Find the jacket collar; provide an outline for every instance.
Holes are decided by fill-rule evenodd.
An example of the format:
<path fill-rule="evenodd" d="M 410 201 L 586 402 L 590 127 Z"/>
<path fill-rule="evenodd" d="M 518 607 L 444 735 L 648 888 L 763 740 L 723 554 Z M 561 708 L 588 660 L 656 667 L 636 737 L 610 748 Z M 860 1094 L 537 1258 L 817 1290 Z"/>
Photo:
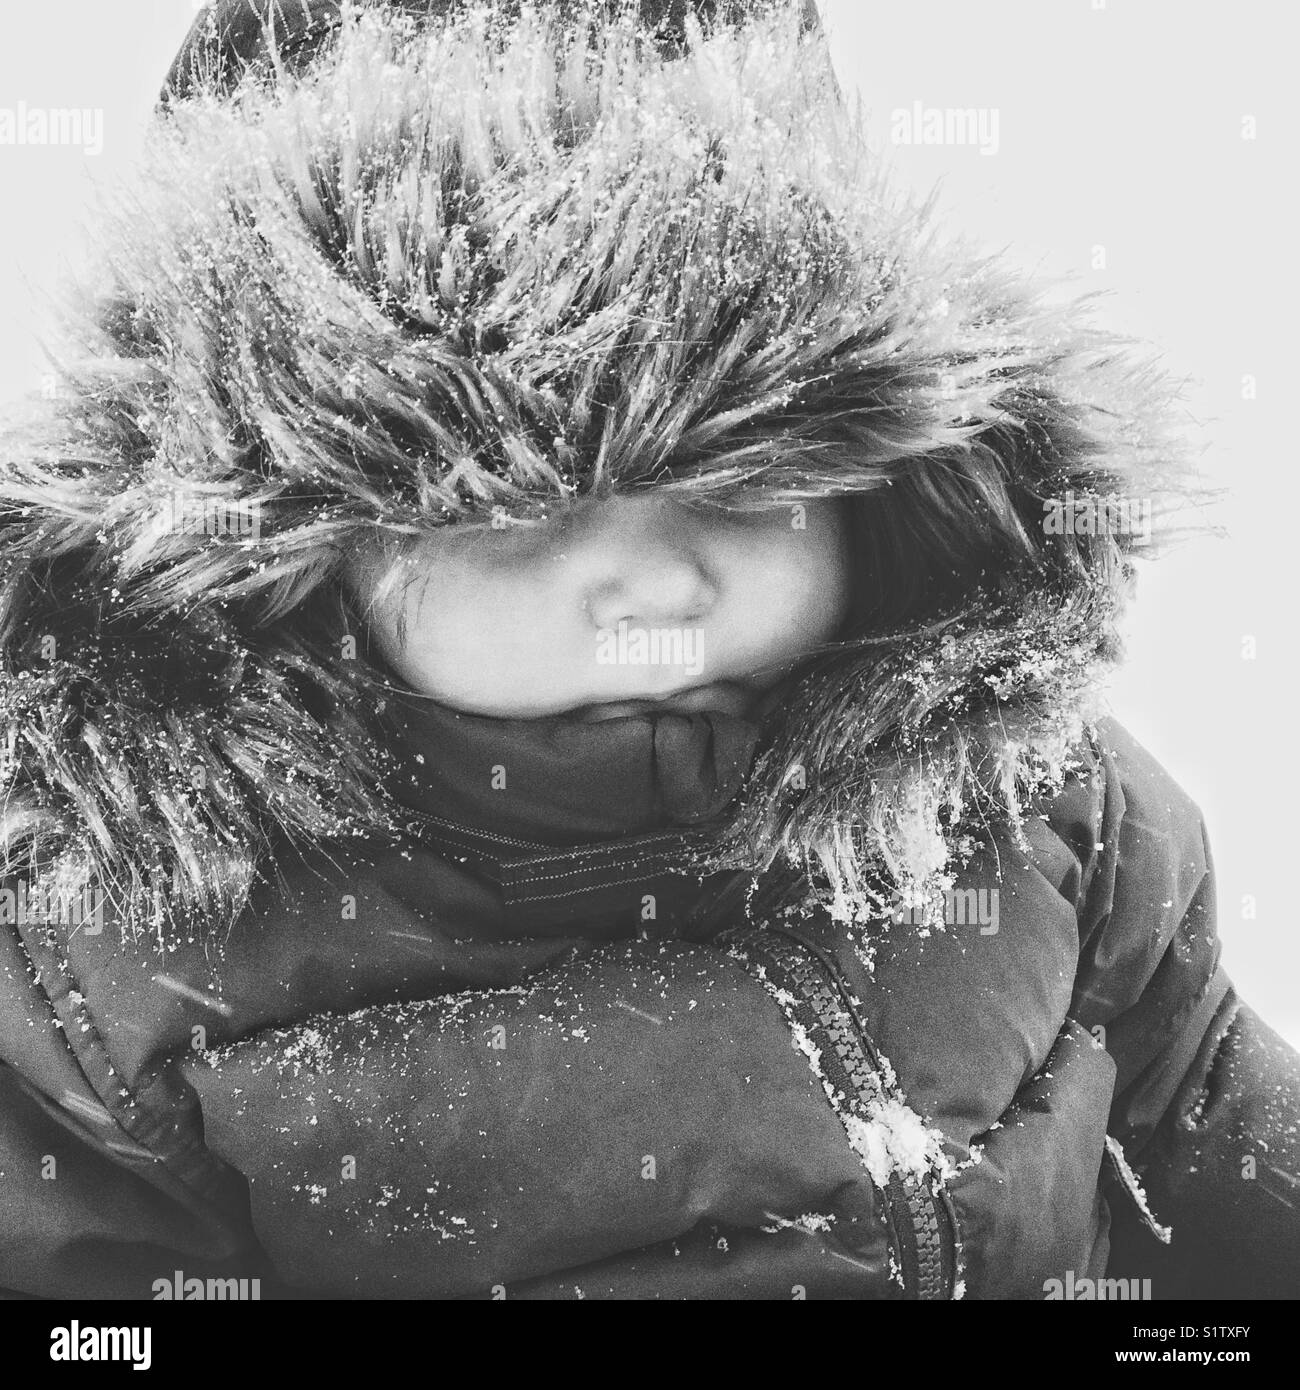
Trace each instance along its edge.
<path fill-rule="evenodd" d="M 559 717 L 525 720 L 496 719 L 462 714 L 411 693 L 398 692 L 386 711 L 390 748 L 397 761 L 388 788 L 399 804 L 464 828 L 546 847 L 571 846 L 660 831 L 698 827 L 717 819 L 735 797 L 752 762 L 759 730 L 751 721 L 723 714 L 633 716 L 590 725 Z"/>
<path fill-rule="evenodd" d="M 394 765 L 388 784 L 394 799 L 409 812 L 408 834 L 424 847 L 461 864 L 498 894 L 503 923 L 510 935 L 596 930 L 603 935 L 673 935 L 695 930 L 718 894 L 735 892 L 736 873 L 708 875 L 699 862 L 722 813 L 738 791 L 753 758 L 759 730 L 753 722 L 721 714 L 638 716 L 589 725 L 561 718 L 506 720 L 469 716 L 401 691 L 384 711 Z"/>

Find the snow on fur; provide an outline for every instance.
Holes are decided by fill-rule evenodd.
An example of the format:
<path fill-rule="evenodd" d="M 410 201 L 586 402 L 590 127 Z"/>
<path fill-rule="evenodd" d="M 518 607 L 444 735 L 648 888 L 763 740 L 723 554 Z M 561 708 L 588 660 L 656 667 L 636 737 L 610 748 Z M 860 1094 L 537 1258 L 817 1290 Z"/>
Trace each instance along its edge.
<path fill-rule="evenodd" d="M 842 903 L 859 901 L 871 872 L 902 883 L 939 874 L 962 822 L 1011 813 L 1060 763 L 1107 661 L 1127 577 L 1122 536 L 1044 536 L 1044 497 L 1160 496 L 1178 468 L 1167 389 L 1154 367 L 1092 323 L 1083 305 L 1057 307 L 1006 267 L 936 237 L 930 211 L 894 194 L 834 86 L 822 37 L 798 38 L 801 5 L 775 0 L 736 23 L 688 24 L 685 51 L 668 58 L 633 13 L 543 3 L 503 17 L 476 3 L 431 20 L 357 5 L 306 70 L 196 91 L 158 120 L 145 166 L 102 217 L 97 275 L 71 295 L 59 395 L 5 434 L 0 469 L 0 742 L 13 746 L 0 787 L 0 869 L 106 885 L 123 929 L 168 938 L 229 927 L 278 843 L 388 833 L 370 667 L 343 644 L 361 626 L 339 594 L 341 560 L 376 527 L 398 538 L 502 515 L 542 517 L 575 496 L 650 485 L 729 505 L 770 506 L 839 493 L 860 499 L 861 551 L 882 591 L 910 564 L 916 591 L 862 638 L 813 662 L 777 719 L 731 830 L 729 856 L 757 865 L 785 853 L 822 868 Z M 177 498 L 252 510 L 256 535 L 194 534 L 164 523 Z"/>

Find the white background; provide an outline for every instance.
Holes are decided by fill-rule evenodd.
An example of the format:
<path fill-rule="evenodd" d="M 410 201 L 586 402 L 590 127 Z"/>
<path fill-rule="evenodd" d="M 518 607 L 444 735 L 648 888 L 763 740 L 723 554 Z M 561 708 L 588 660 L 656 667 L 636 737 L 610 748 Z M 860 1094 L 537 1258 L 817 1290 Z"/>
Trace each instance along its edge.
<path fill-rule="evenodd" d="M 1224 956 L 1243 996 L 1295 1044 L 1300 1045 L 1295 827 L 1300 758 L 1294 736 L 1297 459 L 1285 422 L 1297 382 L 1296 124 L 1292 65 L 1297 35 L 1289 7 L 1261 0 L 1105 0 L 821 0 L 841 84 L 861 98 L 869 136 L 905 180 L 922 192 L 941 181 L 940 216 L 1029 268 L 1077 276 L 1079 289 L 1112 289 L 1105 318 L 1159 347 L 1177 375 L 1193 377 L 1187 403 L 1205 448 L 1204 467 L 1230 493 L 1215 513 L 1228 538 L 1192 542 L 1145 570 L 1130 640 L 1130 659 L 1113 692 L 1115 711 L 1199 802 L 1207 815 L 1217 867 Z M 0 395 L 35 390 L 43 370 L 35 340 L 41 289 L 76 250 L 91 181 L 112 180 L 132 159 L 162 76 L 195 11 L 187 0 L 0 0 L 0 105 L 103 108 L 105 149 L 94 159 L 75 149 L 0 147 Z M 926 107 L 993 108 L 999 115 L 999 149 L 988 157 L 972 146 L 890 145 L 891 113 L 919 101 Z M 1097 245 L 1105 247 L 1106 269 L 1092 268 Z M 1247 117 L 1256 122 L 1256 139 L 1241 138 Z M 1255 380 L 1255 399 L 1242 396 L 1245 377 Z M 1258 655 L 1242 658 L 1248 636 Z"/>

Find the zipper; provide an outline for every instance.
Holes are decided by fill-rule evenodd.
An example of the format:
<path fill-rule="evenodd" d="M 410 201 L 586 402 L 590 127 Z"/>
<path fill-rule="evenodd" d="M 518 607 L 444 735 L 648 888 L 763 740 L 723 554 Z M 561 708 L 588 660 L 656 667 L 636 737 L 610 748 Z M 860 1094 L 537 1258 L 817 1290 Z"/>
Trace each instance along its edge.
<path fill-rule="evenodd" d="M 847 987 L 834 963 L 821 950 L 774 922 L 762 927 L 735 928 L 719 935 L 716 943 L 762 971 L 763 983 L 776 995 L 790 1023 L 798 1026 L 818 1053 L 818 1068 L 832 1104 L 843 1122 L 849 1114 L 866 1118 L 867 1098 L 890 1093 L 880 1055 L 851 1002 Z M 883 1194 L 890 1248 L 902 1283 L 902 1298 L 917 1300 L 947 1300 L 956 1297 L 958 1240 L 955 1213 L 938 1172 L 924 1175 L 892 1173 Z"/>
<path fill-rule="evenodd" d="M 762 968 L 762 979 L 789 1018 L 818 1050 L 823 1082 L 837 1114 L 866 1117 L 868 1099 L 890 1095 L 885 1066 L 833 957 L 781 924 L 779 913 L 807 892 L 805 873 L 791 866 L 779 866 L 761 874 L 743 870 L 719 875 L 723 882 L 699 900 L 683 926 L 683 938 L 709 941 Z M 475 831 L 427 813 L 415 813 L 411 827 L 424 842 L 443 852 L 467 856 L 500 887 L 506 904 L 521 908 L 610 886 L 611 872 L 618 888 L 668 872 L 710 843 L 706 831 L 671 831 L 565 849 Z M 888 1236 L 904 1299 L 952 1299 L 957 1277 L 957 1228 L 955 1214 L 938 1173 L 892 1175 L 882 1196 Z M 745 925 L 718 931 L 739 916 Z"/>

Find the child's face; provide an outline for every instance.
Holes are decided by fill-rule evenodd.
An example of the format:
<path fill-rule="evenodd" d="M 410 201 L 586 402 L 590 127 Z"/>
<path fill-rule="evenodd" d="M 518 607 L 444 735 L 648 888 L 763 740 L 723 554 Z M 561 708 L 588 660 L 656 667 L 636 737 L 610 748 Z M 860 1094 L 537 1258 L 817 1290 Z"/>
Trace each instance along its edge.
<path fill-rule="evenodd" d="M 579 502 L 549 521 L 525 526 L 460 525 L 420 538 L 400 560 L 377 543 L 350 563 L 347 576 L 385 658 L 412 688 L 460 711 L 497 717 L 526 718 L 570 713 L 592 721 L 655 710 L 749 712 L 761 691 L 777 682 L 801 657 L 837 634 L 849 610 L 850 584 L 846 530 L 839 505 L 827 500 L 760 511 L 724 510 L 647 494 Z"/>

